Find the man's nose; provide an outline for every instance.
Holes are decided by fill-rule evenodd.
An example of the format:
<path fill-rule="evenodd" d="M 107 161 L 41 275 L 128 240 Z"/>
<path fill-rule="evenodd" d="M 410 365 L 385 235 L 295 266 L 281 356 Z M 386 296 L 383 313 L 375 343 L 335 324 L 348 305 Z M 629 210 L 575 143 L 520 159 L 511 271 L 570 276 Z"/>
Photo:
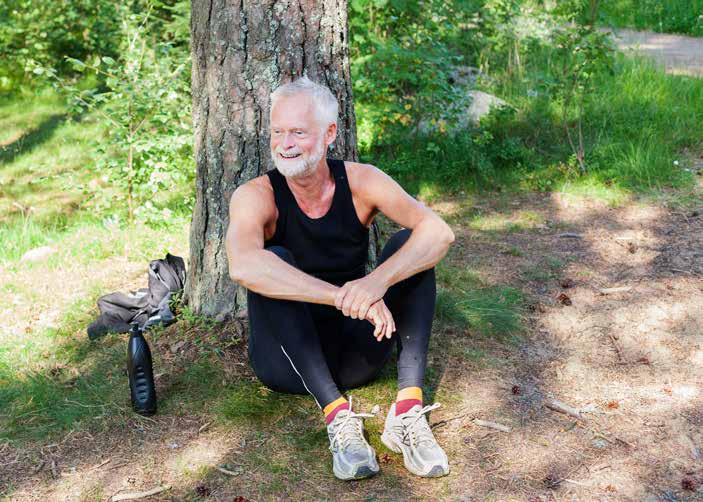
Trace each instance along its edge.
<path fill-rule="evenodd" d="M 293 134 L 291 133 L 286 132 L 284 135 L 283 142 L 283 148 L 288 149 L 296 146 L 296 143 L 295 143 Z"/>

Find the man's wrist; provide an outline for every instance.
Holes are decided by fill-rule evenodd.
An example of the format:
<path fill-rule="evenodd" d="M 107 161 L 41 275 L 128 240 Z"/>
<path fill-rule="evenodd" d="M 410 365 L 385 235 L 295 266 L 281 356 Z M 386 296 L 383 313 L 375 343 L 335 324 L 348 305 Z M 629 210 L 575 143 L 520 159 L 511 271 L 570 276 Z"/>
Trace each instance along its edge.
<path fill-rule="evenodd" d="M 329 287 L 327 293 L 327 304 L 331 306 L 336 306 L 335 299 L 336 301 L 336 295 L 339 290 L 341 288 L 335 285 L 329 283 Z"/>
<path fill-rule="evenodd" d="M 378 282 L 383 285 L 385 289 L 390 288 L 393 284 L 392 279 L 392 275 L 381 265 L 375 269 L 369 274 L 373 279 L 373 280 Z"/>

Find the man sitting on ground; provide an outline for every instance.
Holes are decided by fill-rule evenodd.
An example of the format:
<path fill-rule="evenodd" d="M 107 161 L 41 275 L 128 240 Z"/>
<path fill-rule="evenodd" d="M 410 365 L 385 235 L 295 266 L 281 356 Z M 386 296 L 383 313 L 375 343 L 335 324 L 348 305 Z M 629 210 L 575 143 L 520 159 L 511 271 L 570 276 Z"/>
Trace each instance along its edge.
<path fill-rule="evenodd" d="M 232 195 L 226 245 L 231 279 L 247 288 L 249 323 L 249 361 L 257 377 L 272 390 L 290 393 L 310 393 L 324 413 L 333 455 L 333 472 L 339 479 L 358 479 L 375 474 L 379 469 L 375 453 L 364 437 L 362 419 L 373 415 L 354 413 L 342 392 L 369 382 L 379 373 L 395 344 L 398 348 L 398 395 L 387 416 L 381 440 L 389 449 L 403 454 L 405 467 L 418 476 L 437 477 L 449 473 L 447 456 L 436 441 L 426 420 L 426 413 L 440 405 L 423 406 L 422 389 L 436 296 L 434 265 L 443 258 L 454 239 L 453 231 L 441 218 L 406 193 L 393 179 L 372 165 L 326 158 L 325 152 L 337 135 L 338 102 L 328 89 L 304 77 L 275 89 L 271 96 L 270 127 L 270 150 L 276 168 L 238 187 Z M 370 224 L 379 211 L 404 228 L 389 239 L 382 251 L 378 266 L 366 276 Z"/>

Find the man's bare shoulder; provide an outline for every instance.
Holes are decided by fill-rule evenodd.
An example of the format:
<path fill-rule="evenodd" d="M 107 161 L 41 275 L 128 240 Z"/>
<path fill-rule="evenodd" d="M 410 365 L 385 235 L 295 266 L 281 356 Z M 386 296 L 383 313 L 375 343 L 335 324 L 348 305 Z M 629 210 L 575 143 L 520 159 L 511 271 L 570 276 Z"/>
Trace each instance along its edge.
<path fill-rule="evenodd" d="M 254 178 L 237 187 L 235 191 L 232 195 L 232 200 L 242 201 L 240 210 L 247 211 L 263 212 L 267 220 L 275 218 L 276 212 L 275 200 L 273 190 L 268 175 L 264 175 Z"/>
<path fill-rule="evenodd" d="M 274 199 L 272 187 L 268 175 L 262 175 L 247 181 L 236 188 L 235 192 L 249 196 L 258 196 L 273 200 Z"/>
<path fill-rule="evenodd" d="M 377 168 L 371 164 L 367 164 L 358 162 L 350 161 L 345 161 L 345 165 L 347 173 L 347 176 L 351 184 L 358 184 L 362 182 L 364 177 Z"/>
<path fill-rule="evenodd" d="M 350 187 L 351 190 L 354 195 L 364 196 L 370 190 L 369 182 L 373 182 L 374 180 L 378 180 L 378 176 L 388 176 L 374 165 L 364 163 L 349 161 L 345 161 L 345 164 Z"/>

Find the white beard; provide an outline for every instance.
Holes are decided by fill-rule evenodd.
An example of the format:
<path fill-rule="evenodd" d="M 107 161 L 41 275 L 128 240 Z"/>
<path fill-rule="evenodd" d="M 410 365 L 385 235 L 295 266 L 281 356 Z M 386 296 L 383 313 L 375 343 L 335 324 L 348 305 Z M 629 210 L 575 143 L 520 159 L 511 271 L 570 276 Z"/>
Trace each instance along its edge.
<path fill-rule="evenodd" d="M 324 143 L 324 137 L 321 136 L 319 141 L 306 159 L 304 154 L 294 159 L 282 159 L 274 149 L 271 149 L 271 155 L 277 169 L 286 177 L 295 178 L 309 174 L 315 170 L 325 152 Z M 286 153 L 297 153 L 295 151 Z"/>

